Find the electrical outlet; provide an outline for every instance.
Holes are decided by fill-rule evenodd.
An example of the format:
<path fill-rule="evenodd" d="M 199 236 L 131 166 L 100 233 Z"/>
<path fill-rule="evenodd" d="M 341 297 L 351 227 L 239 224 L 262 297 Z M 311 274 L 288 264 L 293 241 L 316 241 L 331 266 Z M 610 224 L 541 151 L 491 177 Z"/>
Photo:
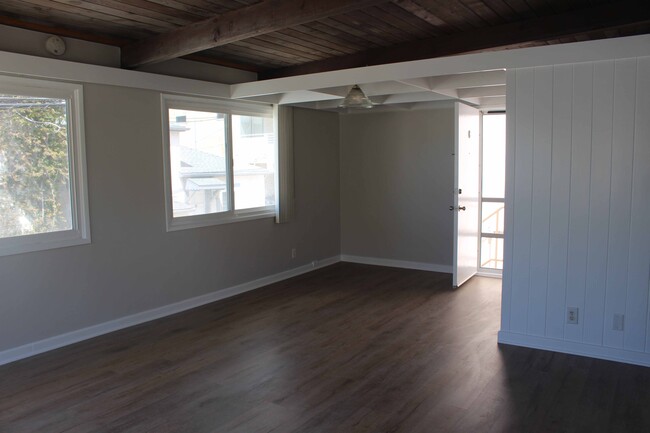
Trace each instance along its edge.
<path fill-rule="evenodd" d="M 295 247 L 291 249 L 291 258 L 294 259 L 296 258 L 296 249 Z"/>
<path fill-rule="evenodd" d="M 613 325 L 612 329 L 616 331 L 623 331 L 624 329 L 624 314 L 616 313 L 613 317 Z"/>
<path fill-rule="evenodd" d="M 567 310 L 567 323 L 570 324 L 578 324 L 578 307 L 568 307 Z"/>

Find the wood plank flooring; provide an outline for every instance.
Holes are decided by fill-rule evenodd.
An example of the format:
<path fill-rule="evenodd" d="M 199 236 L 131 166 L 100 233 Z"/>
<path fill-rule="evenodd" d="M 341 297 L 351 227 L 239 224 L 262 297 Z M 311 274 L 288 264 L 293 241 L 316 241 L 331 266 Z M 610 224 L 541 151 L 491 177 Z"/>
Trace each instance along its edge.
<path fill-rule="evenodd" d="M 213 433 L 310 432 L 650 432 L 650 369 L 574 356 L 496 344 L 496 333 L 499 326 L 500 280 L 475 278 L 458 290 L 452 290 L 449 275 L 427 272 L 342 263 L 206 306 L 0 367 L 0 432 L 209 432 Z"/>

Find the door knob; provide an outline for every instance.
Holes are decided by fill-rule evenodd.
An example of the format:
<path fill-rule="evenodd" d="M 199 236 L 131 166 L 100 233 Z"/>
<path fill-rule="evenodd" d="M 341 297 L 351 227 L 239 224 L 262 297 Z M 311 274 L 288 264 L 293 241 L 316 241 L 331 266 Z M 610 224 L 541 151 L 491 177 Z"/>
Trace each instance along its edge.
<path fill-rule="evenodd" d="M 462 206 L 458 207 L 458 210 L 461 211 L 465 211 L 466 209 L 466 207 L 465 206 Z M 449 206 L 449 210 L 452 211 L 456 208 L 453 206 Z"/>

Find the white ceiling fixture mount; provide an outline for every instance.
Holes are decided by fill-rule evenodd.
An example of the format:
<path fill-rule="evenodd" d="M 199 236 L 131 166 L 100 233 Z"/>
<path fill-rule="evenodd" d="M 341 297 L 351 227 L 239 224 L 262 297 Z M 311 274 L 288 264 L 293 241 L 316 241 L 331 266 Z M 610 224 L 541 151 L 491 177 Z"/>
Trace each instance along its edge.
<path fill-rule="evenodd" d="M 339 108 L 372 108 L 375 104 L 367 97 L 359 86 L 355 84 L 350 90 L 347 95 L 339 106 Z"/>
<path fill-rule="evenodd" d="M 64 40 L 58 36 L 54 35 L 48 38 L 45 43 L 45 47 L 48 52 L 54 55 L 59 56 L 63 55 L 66 50 L 66 45 Z"/>

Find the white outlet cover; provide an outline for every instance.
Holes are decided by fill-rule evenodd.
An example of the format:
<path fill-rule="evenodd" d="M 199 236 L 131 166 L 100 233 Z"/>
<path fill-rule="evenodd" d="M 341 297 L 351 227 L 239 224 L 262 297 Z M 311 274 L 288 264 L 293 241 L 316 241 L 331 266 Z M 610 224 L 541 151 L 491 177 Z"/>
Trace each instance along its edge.
<path fill-rule="evenodd" d="M 616 313 L 618 314 L 614 314 L 613 319 L 613 325 L 612 329 L 616 331 L 624 331 L 624 314 Z"/>
<path fill-rule="evenodd" d="M 579 311 L 580 310 L 576 307 L 568 307 L 567 310 L 567 323 L 570 324 L 578 324 L 579 316 L 578 317 Z"/>

